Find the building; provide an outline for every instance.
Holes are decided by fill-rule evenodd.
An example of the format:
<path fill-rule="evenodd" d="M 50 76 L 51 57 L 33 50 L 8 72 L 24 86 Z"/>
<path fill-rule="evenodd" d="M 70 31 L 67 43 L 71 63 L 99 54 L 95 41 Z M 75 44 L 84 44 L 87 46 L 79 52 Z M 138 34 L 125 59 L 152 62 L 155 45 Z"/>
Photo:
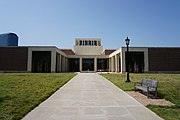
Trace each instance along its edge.
<path fill-rule="evenodd" d="M 119 72 L 123 73 L 126 72 L 126 47 L 122 47 L 118 49 L 104 49 L 101 43 L 101 38 L 75 38 L 75 44 L 73 49 L 60 49 L 54 46 L 0 46 L 0 72 L 40 72 L 44 73 L 49 72 L 85 72 L 89 71 L 96 72 Z M 130 51 L 129 56 L 129 71 L 132 73 L 157 72 L 165 72 L 170 73 L 168 72 L 179 73 L 180 71 L 180 48 L 154 47 L 130 47 L 129 50 Z"/>
<path fill-rule="evenodd" d="M 6 33 L 4 34 L 0 34 L 0 46 L 18 46 L 18 36 L 16 34 L 12 33 Z"/>

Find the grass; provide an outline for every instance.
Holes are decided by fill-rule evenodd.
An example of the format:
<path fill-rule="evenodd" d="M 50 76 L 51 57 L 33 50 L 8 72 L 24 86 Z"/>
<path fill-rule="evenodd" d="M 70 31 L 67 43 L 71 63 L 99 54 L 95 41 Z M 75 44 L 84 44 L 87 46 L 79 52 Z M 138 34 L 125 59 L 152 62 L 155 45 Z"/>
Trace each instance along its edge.
<path fill-rule="evenodd" d="M 21 118 L 47 98 L 58 89 L 70 80 L 76 74 L 42 74 L 22 73 L 0 73 L 0 120 L 16 120 L 21 119 Z"/>
<path fill-rule="evenodd" d="M 167 120 L 180 120 L 180 108 L 179 108 L 176 106 L 170 107 L 166 106 L 162 106 L 148 105 L 147 107 L 156 113 L 164 119 Z"/>
<path fill-rule="evenodd" d="M 167 107 L 151 105 L 147 106 L 150 109 L 155 112 L 160 116 L 166 120 L 179 120 L 180 118 L 180 74 L 130 74 L 130 78 L 131 82 L 129 83 L 125 83 L 126 78 L 126 74 L 101 74 L 117 86 L 125 91 L 132 91 L 133 89 L 134 82 L 141 82 L 142 78 L 147 79 L 158 80 L 158 97 L 163 98 L 170 101 L 176 105 L 172 107 Z M 169 114 L 167 115 L 163 115 L 167 113 Z"/>

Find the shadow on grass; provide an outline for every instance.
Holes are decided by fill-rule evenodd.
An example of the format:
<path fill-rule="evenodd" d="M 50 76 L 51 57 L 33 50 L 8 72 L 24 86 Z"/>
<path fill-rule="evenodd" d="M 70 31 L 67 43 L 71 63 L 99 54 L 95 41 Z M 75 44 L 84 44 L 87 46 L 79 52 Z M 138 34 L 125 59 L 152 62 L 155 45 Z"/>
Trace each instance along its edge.
<path fill-rule="evenodd" d="M 165 96 L 166 95 L 158 91 L 157 95 L 159 95 L 156 97 L 163 99 Z"/>

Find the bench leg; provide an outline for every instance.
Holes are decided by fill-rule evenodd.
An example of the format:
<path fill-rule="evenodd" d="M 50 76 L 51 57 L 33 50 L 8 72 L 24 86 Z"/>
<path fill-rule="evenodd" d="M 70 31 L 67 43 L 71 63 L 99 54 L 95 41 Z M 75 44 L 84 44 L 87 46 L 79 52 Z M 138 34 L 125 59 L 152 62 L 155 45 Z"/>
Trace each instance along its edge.
<path fill-rule="evenodd" d="M 147 97 L 149 100 L 149 88 L 147 88 Z"/>
<path fill-rule="evenodd" d="M 157 90 L 155 93 L 155 98 L 157 98 Z"/>
<path fill-rule="evenodd" d="M 134 92 L 136 92 L 136 88 L 134 86 Z"/>
<path fill-rule="evenodd" d="M 149 100 L 149 92 L 147 92 L 147 97 Z"/>

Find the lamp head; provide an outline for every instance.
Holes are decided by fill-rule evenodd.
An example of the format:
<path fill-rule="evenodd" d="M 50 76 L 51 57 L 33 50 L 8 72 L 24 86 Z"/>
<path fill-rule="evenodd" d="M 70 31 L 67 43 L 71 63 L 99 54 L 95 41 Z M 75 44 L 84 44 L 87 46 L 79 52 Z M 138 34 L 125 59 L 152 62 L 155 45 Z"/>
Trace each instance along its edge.
<path fill-rule="evenodd" d="M 131 40 L 127 37 L 125 40 L 127 46 L 128 44 L 129 46 L 130 41 Z"/>

